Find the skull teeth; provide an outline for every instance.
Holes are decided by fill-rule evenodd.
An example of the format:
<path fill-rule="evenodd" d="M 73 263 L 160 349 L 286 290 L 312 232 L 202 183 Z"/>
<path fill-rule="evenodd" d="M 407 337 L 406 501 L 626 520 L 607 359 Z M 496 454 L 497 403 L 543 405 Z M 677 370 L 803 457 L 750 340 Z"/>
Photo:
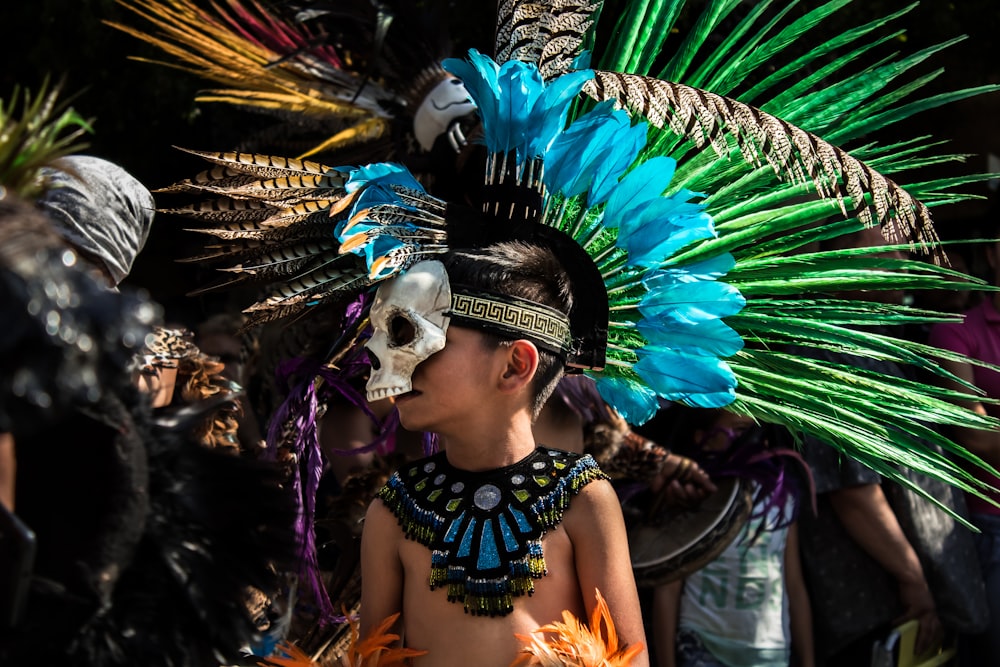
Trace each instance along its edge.
<path fill-rule="evenodd" d="M 386 388 L 380 388 L 367 391 L 369 401 L 372 401 L 402 395 L 410 392 L 412 390 L 408 387 L 390 387 Z"/>

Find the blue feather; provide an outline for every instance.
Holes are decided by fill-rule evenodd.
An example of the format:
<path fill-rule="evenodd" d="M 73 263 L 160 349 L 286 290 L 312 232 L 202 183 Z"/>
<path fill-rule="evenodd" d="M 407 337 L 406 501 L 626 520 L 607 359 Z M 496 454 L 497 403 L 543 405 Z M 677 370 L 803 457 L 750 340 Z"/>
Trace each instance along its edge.
<path fill-rule="evenodd" d="M 654 320 L 642 319 L 637 324 L 637 330 L 644 336 L 651 346 L 668 348 L 682 351 L 726 357 L 731 356 L 743 348 L 744 342 L 738 333 L 720 319 L 713 319 L 691 324 L 681 324 L 661 319 Z"/>
<path fill-rule="evenodd" d="M 594 376 L 596 387 L 603 398 L 618 411 L 628 423 L 637 425 L 646 422 L 654 416 L 660 407 L 659 401 L 655 393 L 649 388 L 636 381 L 617 376 L 603 374 Z"/>
<path fill-rule="evenodd" d="M 724 276 L 735 267 L 735 258 L 729 253 L 721 253 L 721 254 L 702 261 L 678 267 L 672 267 L 664 268 L 650 274 L 644 281 L 647 289 L 655 290 L 661 281 L 684 282 L 693 282 L 709 280 L 715 280 Z"/>
<path fill-rule="evenodd" d="M 545 170 L 543 180 L 548 191 L 568 197 L 574 197 L 588 190 L 598 168 L 612 154 L 614 147 L 612 140 L 616 129 L 616 120 L 608 115 L 613 108 L 614 101 L 608 101 L 574 123 L 555 138 L 545 156 Z"/>
<path fill-rule="evenodd" d="M 399 185 L 424 191 L 425 190 L 406 168 L 401 165 L 393 163 L 375 163 L 351 170 L 349 179 L 345 186 L 345 190 L 351 193 L 372 183 L 392 184 Z"/>
<path fill-rule="evenodd" d="M 588 204 L 592 206 L 603 202 L 617 184 L 618 180 L 635 159 L 645 143 L 645 124 L 633 128 L 627 114 L 613 109 L 613 100 L 602 104 L 575 122 L 555 139 L 545 156 L 545 185 L 550 191 L 570 198 L 589 190 Z"/>
<path fill-rule="evenodd" d="M 671 197 L 662 197 L 651 201 L 621 222 L 616 244 L 628 252 L 630 263 L 645 267 L 658 265 L 692 242 L 716 236 L 712 217 L 703 211 L 702 205 L 686 202 L 685 197 L 695 194 L 685 190 Z"/>
<path fill-rule="evenodd" d="M 478 107 L 484 130 L 484 142 L 489 151 L 501 154 L 515 149 L 520 160 L 542 155 L 565 125 L 570 104 L 586 82 L 595 75 L 591 70 L 573 72 L 546 83 L 535 65 L 516 60 L 508 61 L 501 66 L 472 48 L 468 60 L 448 59 L 443 62 L 444 69 L 462 80 L 471 97 Z"/>
<path fill-rule="evenodd" d="M 524 62 L 513 60 L 501 66 L 499 79 L 501 100 L 507 103 L 499 107 L 500 114 L 496 120 L 497 126 L 494 130 L 499 140 L 496 147 L 491 149 L 499 152 L 505 152 L 517 149 L 523 154 L 523 148 L 526 144 L 532 112 L 536 103 L 542 96 L 544 83 L 538 70 Z"/>
<path fill-rule="evenodd" d="M 736 288 L 723 282 L 713 281 L 681 282 L 664 280 L 655 282 L 657 286 L 643 296 L 638 306 L 639 311 L 646 319 L 653 320 L 663 319 L 670 322 L 683 323 L 696 323 L 728 316 L 739 312 L 745 304 L 745 299 Z"/>
<path fill-rule="evenodd" d="M 590 70 L 567 73 L 546 83 L 544 91 L 532 110 L 527 133 L 527 157 L 536 157 L 547 153 L 553 141 L 565 127 L 570 106 L 586 82 L 594 77 L 594 73 Z"/>
<path fill-rule="evenodd" d="M 731 403 L 735 396 L 736 378 L 728 364 L 714 355 L 701 355 L 660 347 L 647 346 L 638 350 L 640 360 L 634 364 L 633 368 L 659 396 L 667 400 L 691 402 L 702 407 L 722 407 Z"/>
<path fill-rule="evenodd" d="M 592 206 L 604 203 L 610 196 L 614 188 L 618 186 L 619 180 L 628 167 L 632 164 L 646 145 L 648 124 L 642 121 L 634 126 L 630 125 L 618 132 L 616 136 L 611 139 L 616 150 L 611 153 L 611 159 L 607 160 L 602 168 L 597 171 L 592 185 L 588 194 L 588 203 Z M 628 121 L 628 115 L 619 110 L 615 112 L 615 117 L 623 117 Z"/>
<path fill-rule="evenodd" d="M 657 157 L 646 161 L 627 174 L 614 189 L 608 199 L 604 214 L 606 227 L 618 227 L 634 210 L 659 197 L 665 192 L 673 177 L 676 167 L 676 160 L 666 157 Z"/>

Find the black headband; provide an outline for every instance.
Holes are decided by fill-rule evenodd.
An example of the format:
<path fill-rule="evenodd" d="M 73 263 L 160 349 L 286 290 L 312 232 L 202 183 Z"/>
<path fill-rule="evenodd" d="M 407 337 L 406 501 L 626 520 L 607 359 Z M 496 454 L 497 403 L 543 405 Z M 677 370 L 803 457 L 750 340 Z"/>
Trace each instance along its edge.
<path fill-rule="evenodd" d="M 548 313 L 557 313 L 558 317 L 568 321 L 569 339 L 568 347 L 561 345 L 561 354 L 568 368 L 601 370 L 605 364 L 609 315 L 607 289 L 600 271 L 585 249 L 564 232 L 540 223 L 530 216 L 538 209 L 531 204 L 530 199 L 539 195 L 526 188 L 508 188 L 521 194 L 514 206 L 514 212 L 528 212 L 529 218 L 508 218 L 509 210 L 499 210 L 497 218 L 492 215 L 493 211 L 481 212 L 468 207 L 449 203 L 445 217 L 448 233 L 448 246 L 455 250 L 480 248 L 497 242 L 520 241 L 545 247 L 552 251 L 569 277 L 574 303 L 569 316 L 543 305 L 504 295 L 490 293 L 484 296 L 501 304 L 527 304 Z M 553 344 L 546 343 L 548 350 Z"/>
<path fill-rule="evenodd" d="M 504 338 L 523 338 L 565 360 L 571 350 L 572 340 L 569 318 L 557 309 L 516 297 L 477 290 L 465 286 L 452 284 L 451 308 L 448 314 L 454 324 L 486 331 Z"/>

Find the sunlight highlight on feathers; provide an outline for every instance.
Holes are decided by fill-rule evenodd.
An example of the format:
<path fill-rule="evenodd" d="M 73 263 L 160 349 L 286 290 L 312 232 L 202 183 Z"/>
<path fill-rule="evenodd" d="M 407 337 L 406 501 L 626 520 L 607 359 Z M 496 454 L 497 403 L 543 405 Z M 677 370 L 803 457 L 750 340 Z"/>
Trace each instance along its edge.
<path fill-rule="evenodd" d="M 596 603 L 591 613 L 589 625 L 582 622 L 574 615 L 566 610 L 562 614 L 562 620 L 545 625 L 530 635 L 516 635 L 525 645 L 517 658 L 510 667 L 627 667 L 636 656 L 643 651 L 643 645 L 620 646 L 616 629 L 606 602 L 600 592 L 596 590 Z"/>

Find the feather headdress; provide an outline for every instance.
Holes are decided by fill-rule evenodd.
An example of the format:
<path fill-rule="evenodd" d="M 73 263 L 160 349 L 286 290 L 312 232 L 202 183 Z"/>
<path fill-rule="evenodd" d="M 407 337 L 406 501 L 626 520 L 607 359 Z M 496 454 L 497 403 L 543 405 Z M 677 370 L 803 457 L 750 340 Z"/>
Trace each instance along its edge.
<path fill-rule="evenodd" d="M 834 76 L 870 46 L 860 45 L 800 82 L 784 83 L 799 60 L 780 62 L 791 36 L 810 30 L 844 3 L 831 3 L 783 26 L 783 13 L 764 19 L 767 2 L 748 12 L 723 44 L 705 55 L 707 39 L 739 2 L 713 2 L 657 77 L 648 76 L 669 30 L 642 32 L 645 37 L 600 51 L 604 69 L 588 69 L 582 50 L 601 5 L 555 0 L 545 3 L 501 2 L 495 61 L 473 50 L 466 61 L 447 60 L 444 67 L 461 79 L 479 109 L 486 152 L 482 220 L 427 192 L 404 168 L 389 163 L 343 168 L 250 154 L 199 154 L 223 168 L 186 182 L 181 187 L 225 196 L 222 200 L 177 211 L 213 223 L 204 231 L 220 241 L 203 259 L 231 260 L 235 281 L 259 280 L 277 287 L 248 310 L 257 322 L 309 313 L 406 270 L 416 261 L 487 238 L 523 233 L 528 219 L 535 239 L 571 245 L 599 277 L 602 299 L 573 329 L 570 363 L 593 376 L 604 398 L 634 424 L 649 418 L 665 400 L 726 409 L 818 437 L 909 488 L 913 485 L 891 466 L 898 463 L 978 494 L 979 484 L 949 456 L 986 464 L 933 429 L 933 425 L 996 428 L 997 423 L 951 403 L 959 394 L 776 351 L 789 342 L 908 364 L 941 376 L 945 352 L 864 329 L 868 326 L 944 319 L 940 313 L 836 297 L 847 290 L 908 289 L 983 289 L 983 284 L 937 263 L 874 257 L 883 250 L 913 250 L 941 259 L 927 207 L 959 199 L 950 189 L 983 177 L 975 175 L 901 186 L 886 175 L 940 161 L 921 139 L 883 148 L 871 143 L 852 154 L 829 141 L 849 142 L 921 109 L 995 88 L 962 91 L 912 103 L 900 101 L 913 86 L 882 94 L 895 79 L 934 50 L 872 66 L 847 78 Z M 868 227 L 879 226 L 890 245 L 872 249 L 812 251 L 814 243 Z M 635 1 L 621 21 L 654 16 L 653 26 L 670 28 L 682 5 Z M 874 21 L 806 54 L 814 61 L 874 34 L 883 21 Z M 728 96 L 749 74 L 761 72 L 769 58 L 775 61 L 739 99 Z M 946 456 L 923 443 L 939 444 Z"/>
<path fill-rule="evenodd" d="M 426 8 L 419 12 L 407 3 L 342 2 L 338 3 L 313 2 L 297 12 L 276 3 L 230 0 L 203 8 L 190 0 L 117 0 L 153 29 L 147 31 L 124 23 L 107 22 L 111 26 L 156 47 L 170 58 L 160 63 L 186 71 L 219 86 L 199 93 L 195 101 L 225 104 L 276 117 L 280 122 L 244 140 L 245 150 L 281 152 L 302 157 L 334 153 L 354 161 L 407 158 L 410 154 L 430 151 L 437 135 L 448 131 L 447 124 L 473 111 L 462 93 L 439 102 L 441 114 L 428 120 L 421 103 L 450 77 L 438 64 L 449 48 L 445 36 L 428 28 L 434 19 Z M 452 127 L 455 147 L 465 138 Z"/>

